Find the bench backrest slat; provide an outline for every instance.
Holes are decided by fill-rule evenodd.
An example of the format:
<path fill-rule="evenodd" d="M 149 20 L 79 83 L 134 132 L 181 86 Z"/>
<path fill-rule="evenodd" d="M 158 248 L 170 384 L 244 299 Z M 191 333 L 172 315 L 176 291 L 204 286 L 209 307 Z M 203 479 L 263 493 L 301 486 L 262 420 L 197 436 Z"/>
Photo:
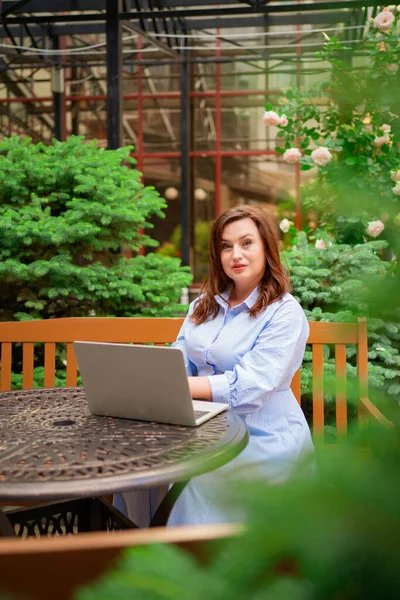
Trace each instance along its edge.
<path fill-rule="evenodd" d="M 75 354 L 73 349 L 73 345 L 70 341 L 67 344 L 67 350 L 66 359 L 67 363 L 66 368 L 66 382 L 67 386 L 73 387 L 77 385 L 77 363 Z"/>
<path fill-rule="evenodd" d="M 313 401 L 313 429 L 314 435 L 323 433 L 324 428 L 324 401 L 323 378 L 323 343 L 314 343 L 312 347 L 312 379 Z"/>
<path fill-rule="evenodd" d="M 357 344 L 358 342 L 357 365 L 359 378 L 360 392 L 359 392 L 361 397 L 368 397 L 368 346 L 367 323 L 366 319 L 358 319 L 358 337 Z"/>
<path fill-rule="evenodd" d="M 1 391 L 6 391 L 11 389 L 11 381 L 12 359 L 12 346 L 11 342 L 3 342 L 1 345 L 1 358 L 0 356 L 1 364 L 1 370 L 0 387 Z"/>
<path fill-rule="evenodd" d="M 11 389 L 12 363 L 12 344 L 22 344 L 23 388 L 34 387 L 34 343 L 44 344 L 44 387 L 51 387 L 55 386 L 56 352 L 56 344 L 63 344 L 66 349 L 66 386 L 75 386 L 77 382 L 77 364 L 72 344 L 75 340 L 164 345 L 176 340 L 183 318 L 86 318 L 82 317 L 20 322 L 0 322 L 1 365 L 0 376 L 0 390 L 5 391 Z M 312 388 L 313 394 L 313 434 L 323 436 L 324 427 L 324 360 L 323 347 L 327 344 L 335 346 L 336 377 L 336 424 L 338 436 L 345 436 L 347 428 L 346 373 L 346 344 L 353 344 L 357 346 L 357 363 L 360 390 L 365 398 L 368 394 L 368 353 L 367 324 L 365 319 L 358 319 L 357 324 L 310 322 L 310 332 L 308 343 L 312 345 L 313 364 L 312 368 L 313 378 Z M 300 370 L 294 375 L 291 386 L 297 400 L 301 404 L 301 384 Z"/>
<path fill-rule="evenodd" d="M 44 371 L 45 369 L 44 378 L 44 387 L 54 387 L 55 383 L 55 371 L 56 349 L 56 344 L 53 342 L 44 342 Z"/>
<path fill-rule="evenodd" d="M 31 342 L 27 342 L 23 344 L 23 362 L 22 366 L 23 380 L 23 389 L 29 389 L 33 387 L 34 379 L 34 344 Z"/>
<path fill-rule="evenodd" d="M 337 434 L 340 438 L 346 436 L 347 426 L 347 410 L 346 387 L 346 344 L 335 344 L 335 351 L 336 375 L 336 424 Z"/>

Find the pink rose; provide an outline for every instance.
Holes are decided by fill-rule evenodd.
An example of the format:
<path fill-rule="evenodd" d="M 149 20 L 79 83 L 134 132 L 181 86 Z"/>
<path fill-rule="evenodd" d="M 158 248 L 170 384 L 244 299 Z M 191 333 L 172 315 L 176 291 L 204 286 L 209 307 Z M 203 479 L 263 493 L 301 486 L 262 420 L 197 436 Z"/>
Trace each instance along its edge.
<path fill-rule="evenodd" d="M 264 113 L 263 120 L 266 125 L 268 125 L 277 126 L 281 124 L 281 119 L 278 114 L 274 111 L 267 111 Z"/>
<path fill-rule="evenodd" d="M 286 127 L 288 124 L 288 119 L 286 115 L 284 114 L 282 114 L 280 120 L 280 125 L 284 127 Z"/>
<path fill-rule="evenodd" d="M 293 224 L 293 222 L 286 218 L 285 218 L 279 223 L 279 227 L 283 233 L 284 233 L 288 232 L 290 228 Z"/>
<path fill-rule="evenodd" d="M 326 244 L 324 240 L 322 239 L 318 239 L 317 241 L 316 239 L 315 247 L 318 249 L 326 249 Z"/>
<path fill-rule="evenodd" d="M 313 151 L 311 155 L 311 157 L 314 163 L 319 166 L 325 166 L 331 161 L 332 157 L 332 155 L 327 148 L 321 147 L 319 147 Z"/>
<path fill-rule="evenodd" d="M 390 30 L 394 22 L 394 16 L 387 6 L 384 10 L 376 15 L 374 22 L 376 27 L 382 32 L 386 32 Z"/>
<path fill-rule="evenodd" d="M 380 126 L 379 129 L 385 133 L 390 133 L 391 129 L 391 126 L 387 124 L 384 124 Z"/>
<path fill-rule="evenodd" d="M 393 193 L 400 196 L 400 182 L 397 182 L 395 186 L 395 187 L 392 188 Z"/>
<path fill-rule="evenodd" d="M 391 177 L 392 181 L 396 182 L 400 182 L 400 169 L 397 170 L 391 173 Z"/>
<path fill-rule="evenodd" d="M 390 138 L 388 134 L 384 134 L 386 135 L 375 137 L 375 138 L 373 142 L 376 147 L 379 148 L 383 145 L 385 144 L 389 144 L 390 142 Z"/>
<path fill-rule="evenodd" d="M 384 229 L 384 225 L 381 220 L 376 220 L 378 221 L 373 221 L 369 222 L 367 227 L 366 232 L 370 237 L 374 237 L 374 238 L 380 235 Z"/>
<path fill-rule="evenodd" d="M 372 133 L 373 131 L 373 125 L 369 123 L 370 124 L 366 124 L 364 127 L 366 133 Z"/>
<path fill-rule="evenodd" d="M 298 162 L 302 156 L 302 155 L 298 148 L 290 148 L 285 151 L 283 155 L 283 160 L 288 163 L 290 164 L 294 164 Z"/>

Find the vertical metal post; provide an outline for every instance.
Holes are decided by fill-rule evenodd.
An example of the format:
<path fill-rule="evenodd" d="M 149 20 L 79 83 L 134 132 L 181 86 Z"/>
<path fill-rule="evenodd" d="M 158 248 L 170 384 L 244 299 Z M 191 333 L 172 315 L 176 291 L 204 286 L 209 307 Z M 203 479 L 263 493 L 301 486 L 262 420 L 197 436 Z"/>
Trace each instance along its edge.
<path fill-rule="evenodd" d="M 190 66 L 188 62 L 188 52 L 185 48 L 183 52 L 183 60 L 181 64 L 180 78 L 181 96 L 181 157 L 180 161 L 181 165 L 181 226 L 182 230 L 181 253 L 182 264 L 186 266 L 191 265 L 191 258 L 193 255 L 193 243 L 190 226 L 192 217 L 191 204 L 191 186 L 190 155 L 190 97 L 189 99 Z"/>
<path fill-rule="evenodd" d="M 52 88 L 53 96 L 54 118 L 54 137 L 61 141 L 65 141 L 66 137 L 66 111 L 65 100 L 64 77 L 64 71 L 62 67 L 62 60 L 60 56 L 56 56 L 56 64 L 52 69 Z M 52 39 L 53 49 L 60 50 L 60 40 L 59 36 L 53 36 Z"/>
<path fill-rule="evenodd" d="M 189 181 L 189 193 L 188 197 L 190 201 L 190 213 L 191 217 L 189 223 L 189 240 L 191 240 L 190 252 L 189 256 L 192 273 L 195 274 L 196 264 L 196 237 L 195 226 L 198 214 L 197 210 L 198 208 L 194 196 L 195 186 L 195 159 L 192 155 L 192 152 L 195 146 L 195 127 L 194 116 L 195 112 L 194 99 L 190 96 L 195 88 L 195 67 L 191 66 L 188 76 L 189 86 L 189 134 L 189 173 L 192 174 Z"/>
<path fill-rule="evenodd" d="M 121 26 L 119 16 L 122 9 L 122 0 L 106 0 L 106 38 L 107 82 L 107 129 L 108 149 L 114 149 L 119 148 L 122 142 L 122 57 Z"/>
<path fill-rule="evenodd" d="M 215 111 L 215 121 L 216 137 L 215 148 L 216 152 L 215 161 L 215 216 L 218 217 L 221 211 L 221 174 L 222 168 L 221 145 L 221 66 L 219 59 L 221 55 L 220 48 L 220 29 L 217 27 L 216 34 L 216 56 L 217 60 L 215 65 L 216 73 L 215 82 L 216 80 Z"/>
<path fill-rule="evenodd" d="M 11 137 L 12 135 L 12 130 L 11 111 L 11 102 L 8 102 L 7 105 L 8 128 L 8 137 Z M 7 100 L 10 100 L 10 91 L 9 86 L 6 86 L 6 94 Z"/>
<path fill-rule="evenodd" d="M 296 230 L 299 231 L 301 230 L 302 221 L 301 208 L 301 194 L 300 185 L 301 181 L 300 164 L 296 162 L 295 169 L 295 187 L 296 209 L 296 215 L 295 222 Z M 296 58 L 297 56 L 296 65 L 296 85 L 299 90 L 301 81 L 301 64 L 300 60 L 301 50 L 301 25 L 298 24 L 296 27 Z M 300 4 L 301 0 L 297 0 L 297 4 Z M 297 139 L 298 144 L 301 140 Z"/>
<path fill-rule="evenodd" d="M 137 103 L 137 113 L 138 117 L 137 126 L 137 155 L 138 153 L 137 164 L 138 170 L 143 174 L 143 95 L 143 86 L 142 84 L 143 68 L 141 64 L 142 56 L 141 50 L 142 46 L 142 38 L 138 37 L 136 42 L 138 51 L 137 57 L 138 61 L 137 70 L 137 92 L 138 96 Z M 142 245 L 139 249 L 139 254 L 144 256 L 145 250 Z M 140 233 L 143 234 L 144 230 L 140 228 Z"/>

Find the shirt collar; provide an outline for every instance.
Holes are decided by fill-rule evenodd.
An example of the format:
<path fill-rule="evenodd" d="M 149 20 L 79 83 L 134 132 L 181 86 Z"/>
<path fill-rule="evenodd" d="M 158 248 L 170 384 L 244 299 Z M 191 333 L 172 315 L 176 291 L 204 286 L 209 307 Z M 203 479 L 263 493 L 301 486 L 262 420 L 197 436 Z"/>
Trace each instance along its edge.
<path fill-rule="evenodd" d="M 259 297 L 260 289 L 258 285 L 243 302 L 235 308 L 245 305 L 249 310 L 253 307 Z M 230 292 L 230 288 L 227 288 L 224 292 L 219 295 L 215 295 L 214 297 L 216 301 L 224 310 L 228 310 L 228 305 Z"/>

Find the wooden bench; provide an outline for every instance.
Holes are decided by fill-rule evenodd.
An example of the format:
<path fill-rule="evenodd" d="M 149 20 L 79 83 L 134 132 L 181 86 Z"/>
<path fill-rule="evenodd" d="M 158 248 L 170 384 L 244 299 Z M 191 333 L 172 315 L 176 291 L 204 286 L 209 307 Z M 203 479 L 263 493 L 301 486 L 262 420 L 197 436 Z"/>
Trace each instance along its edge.
<path fill-rule="evenodd" d="M 30 600 L 73 600 L 78 587 L 92 583 L 115 565 L 125 549 L 129 547 L 160 543 L 178 546 L 203 563 L 210 555 L 210 547 L 214 541 L 236 535 L 242 530 L 242 526 L 231 524 L 209 525 L 168 528 L 157 528 L 138 530 L 118 531 L 111 534 L 104 532 L 82 533 L 78 535 L 21 539 L 13 538 L 0 538 L 0 598 L 5 592 L 4 598 L 26 598 Z"/>
<path fill-rule="evenodd" d="M 161 345 L 170 343 L 175 340 L 184 319 L 177 318 L 93 318 L 65 318 L 37 321 L 15 322 L 0 322 L 0 342 L 1 348 L 0 391 L 11 390 L 12 359 L 12 344 L 22 344 L 22 388 L 32 388 L 34 384 L 34 356 L 35 344 L 44 344 L 44 387 L 51 387 L 55 386 L 56 344 L 66 344 L 66 386 L 77 386 L 77 365 L 72 342 L 78 340 Z M 368 398 L 368 355 L 367 322 L 361 317 L 356 323 L 336 323 L 310 322 L 310 333 L 308 342 L 312 347 L 313 400 L 312 409 L 312 427 L 314 436 L 322 436 L 324 429 L 323 346 L 327 344 L 335 346 L 336 376 L 336 426 L 338 438 L 345 436 L 347 428 L 346 367 L 346 345 L 352 344 L 357 346 L 358 398 L 358 417 L 361 422 L 370 415 L 384 424 L 390 423 Z M 291 387 L 299 403 L 301 403 L 300 370 L 294 376 Z"/>
<path fill-rule="evenodd" d="M 51 600 L 55 593 L 59 600 L 72 600 L 77 587 L 91 582 L 114 565 L 124 548 L 148 543 L 167 543 L 179 546 L 201 560 L 207 558 L 213 540 L 238 534 L 242 528 L 236 525 L 207 526 L 128 531 L 83 533 L 77 536 L 19 539 L 5 538 L 0 541 L 0 580 L 3 590 L 15 594 L 28 594 L 29 600 Z M 166 344 L 175 340 L 183 319 L 147 318 L 67 318 L 43 321 L 0 323 L 1 363 L 0 390 L 9 390 L 11 385 L 12 343 L 22 344 L 23 370 L 23 388 L 33 387 L 34 343 L 44 343 L 45 386 L 52 387 L 55 382 L 56 343 L 66 343 L 66 382 L 69 387 L 77 384 L 77 366 L 71 342 L 78 340 Z M 368 399 L 367 322 L 360 318 L 356 324 L 344 324 L 311 322 L 309 341 L 312 347 L 313 365 L 313 423 L 314 435 L 322 434 L 324 425 L 323 358 L 323 344 L 335 345 L 337 387 L 336 400 L 336 421 L 338 433 L 345 435 L 347 428 L 347 410 L 344 384 L 346 377 L 346 344 L 353 344 L 357 346 L 359 391 L 358 415 L 360 420 L 364 419 L 368 414 L 384 424 L 390 423 Z M 292 383 L 292 389 L 300 403 L 300 372 L 297 372 Z"/>

